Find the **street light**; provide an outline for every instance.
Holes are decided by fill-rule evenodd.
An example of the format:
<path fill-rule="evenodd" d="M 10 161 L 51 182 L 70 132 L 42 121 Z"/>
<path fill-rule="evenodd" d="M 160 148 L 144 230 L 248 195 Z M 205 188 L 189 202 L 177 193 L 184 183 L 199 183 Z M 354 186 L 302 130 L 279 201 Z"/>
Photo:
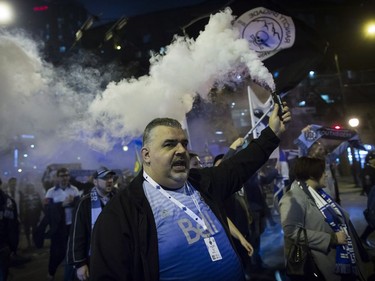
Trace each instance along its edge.
<path fill-rule="evenodd" d="M 0 25 L 5 24 L 10 24 L 13 19 L 13 11 L 11 5 L 6 2 L 0 1 Z"/>
<path fill-rule="evenodd" d="M 358 127 L 359 123 L 359 119 L 357 118 L 351 118 L 348 122 L 349 126 L 353 128 L 354 128 Z"/>
<path fill-rule="evenodd" d="M 365 26 L 364 32 L 366 37 L 370 37 L 371 38 L 375 37 L 375 23 L 373 20 L 372 22 L 368 22 Z"/>

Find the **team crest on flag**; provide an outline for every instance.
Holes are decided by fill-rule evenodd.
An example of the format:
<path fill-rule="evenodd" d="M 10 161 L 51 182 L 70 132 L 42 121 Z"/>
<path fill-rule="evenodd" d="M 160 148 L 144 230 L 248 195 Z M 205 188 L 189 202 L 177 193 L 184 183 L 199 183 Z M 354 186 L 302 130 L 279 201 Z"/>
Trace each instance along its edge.
<path fill-rule="evenodd" d="M 281 50 L 292 47 L 295 41 L 295 28 L 294 23 L 291 17 L 282 14 L 263 7 L 258 7 L 244 13 L 235 21 L 234 25 L 240 32 L 241 37 L 247 40 L 251 49 L 257 52 L 260 59 L 264 60 L 272 56 Z"/>

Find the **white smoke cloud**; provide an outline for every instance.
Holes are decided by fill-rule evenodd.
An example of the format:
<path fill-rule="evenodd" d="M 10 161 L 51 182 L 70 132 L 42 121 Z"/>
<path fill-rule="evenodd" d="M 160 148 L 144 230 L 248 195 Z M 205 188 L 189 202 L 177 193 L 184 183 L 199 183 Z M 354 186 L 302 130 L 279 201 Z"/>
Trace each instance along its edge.
<path fill-rule="evenodd" d="M 118 83 L 111 83 L 101 95 L 96 98 L 89 108 L 89 112 L 93 121 L 103 125 L 101 138 L 95 139 L 91 133 L 87 136 L 93 144 L 105 148 L 107 142 L 113 137 L 138 136 L 149 121 L 157 117 L 168 116 L 182 121 L 191 109 L 194 96 L 198 94 L 205 98 L 215 82 L 228 79 L 228 74 L 246 66 L 251 77 L 274 90 L 273 77 L 258 58 L 256 53 L 249 49 L 248 42 L 243 39 L 239 39 L 239 34 L 232 27 L 233 17 L 229 8 L 222 12 L 211 16 L 209 23 L 195 40 L 188 38 L 178 37 L 167 47 L 165 56 L 156 55 L 152 58 L 149 75 L 136 79 L 129 80 L 125 79 Z M 91 121 L 86 129 L 94 128 Z M 108 143 L 108 149 L 113 144 Z"/>
<path fill-rule="evenodd" d="M 248 42 L 239 38 L 237 31 L 232 28 L 233 17 L 229 9 L 211 16 L 209 23 L 196 40 L 178 37 L 166 48 L 166 55 L 156 55 L 152 58 L 149 74 L 137 79 L 124 79 L 117 83 L 111 81 L 103 92 L 100 87 L 103 81 L 99 71 L 73 64 L 67 69 L 56 69 L 42 60 L 36 43 L 22 35 L 0 34 L 0 78 L 1 92 L 0 115 L 2 122 L 0 129 L 0 149 L 5 150 L 13 138 L 25 133 L 36 135 L 41 149 L 38 154 L 46 161 L 60 161 L 67 162 L 75 160 L 77 154 L 84 154 L 83 146 L 102 151 L 107 156 L 116 143 L 127 142 L 134 137 L 139 137 L 147 123 L 154 118 L 168 116 L 184 122 L 185 115 L 192 107 L 194 96 L 199 93 L 204 99 L 215 82 L 220 81 L 225 83 L 229 73 L 240 71 L 247 67 L 251 77 L 272 89 L 274 85 L 272 76 L 258 58 L 255 52 L 249 49 Z M 95 165 L 95 156 L 80 157 L 88 159 Z"/>

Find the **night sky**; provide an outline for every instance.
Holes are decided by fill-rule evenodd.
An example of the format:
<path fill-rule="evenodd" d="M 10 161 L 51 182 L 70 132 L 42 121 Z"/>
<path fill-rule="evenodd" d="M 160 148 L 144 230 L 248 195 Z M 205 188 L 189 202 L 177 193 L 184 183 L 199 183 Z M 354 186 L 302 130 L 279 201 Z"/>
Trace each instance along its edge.
<path fill-rule="evenodd" d="M 369 59 L 375 46 L 375 38 L 366 38 L 363 34 L 363 26 L 365 22 L 372 18 L 375 7 L 374 1 L 332 0 L 316 1 L 304 1 L 284 0 L 280 1 L 270 1 L 276 3 L 285 10 L 300 17 L 303 13 L 305 18 L 300 18 L 310 24 L 317 24 L 309 17 L 309 13 L 315 17 L 328 18 L 315 27 L 317 32 L 330 43 L 330 51 L 334 53 L 338 53 L 343 68 L 350 69 L 371 69 L 375 68 L 375 60 Z M 227 1 L 219 0 L 215 1 L 211 0 L 207 1 L 199 0 L 146 0 L 130 1 L 110 0 L 106 1 L 92 0 L 79 0 L 87 9 L 89 14 L 99 16 L 99 21 L 95 24 L 99 26 L 109 22 L 114 22 L 122 17 L 134 18 L 139 17 L 145 17 L 141 20 L 147 20 L 146 14 L 157 13 L 163 11 L 189 7 L 195 7 L 193 5 L 206 4 L 220 8 L 235 2 L 248 2 L 246 1 Z M 329 20 L 331 12 L 339 15 L 338 19 Z M 265 3 L 269 1 L 254 1 L 247 1 L 252 4 L 256 2 Z M 171 23 L 174 21 L 172 13 L 171 18 L 165 19 Z M 158 27 L 158 23 L 154 24 Z"/>

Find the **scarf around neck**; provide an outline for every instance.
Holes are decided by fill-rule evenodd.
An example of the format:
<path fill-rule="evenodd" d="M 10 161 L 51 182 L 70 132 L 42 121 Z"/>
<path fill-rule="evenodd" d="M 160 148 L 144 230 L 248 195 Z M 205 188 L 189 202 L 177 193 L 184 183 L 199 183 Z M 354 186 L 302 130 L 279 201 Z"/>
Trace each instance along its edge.
<path fill-rule="evenodd" d="M 303 183 L 299 183 L 299 187 L 305 191 L 309 192 L 315 204 L 323 216 L 334 232 L 344 231 L 347 236 L 347 245 L 336 245 L 336 260 L 335 273 L 340 274 L 357 274 L 356 260 L 354 251 L 353 246 L 353 242 L 349 234 L 348 227 L 346 221 L 345 216 L 340 206 L 334 202 L 330 196 L 321 188 L 316 190 L 309 186 L 305 185 L 307 189 L 304 189 Z"/>
<path fill-rule="evenodd" d="M 95 187 L 93 188 L 92 189 L 90 194 L 91 202 L 91 229 L 93 229 L 95 223 L 98 217 L 102 210 L 101 203 L 99 196 Z"/>

